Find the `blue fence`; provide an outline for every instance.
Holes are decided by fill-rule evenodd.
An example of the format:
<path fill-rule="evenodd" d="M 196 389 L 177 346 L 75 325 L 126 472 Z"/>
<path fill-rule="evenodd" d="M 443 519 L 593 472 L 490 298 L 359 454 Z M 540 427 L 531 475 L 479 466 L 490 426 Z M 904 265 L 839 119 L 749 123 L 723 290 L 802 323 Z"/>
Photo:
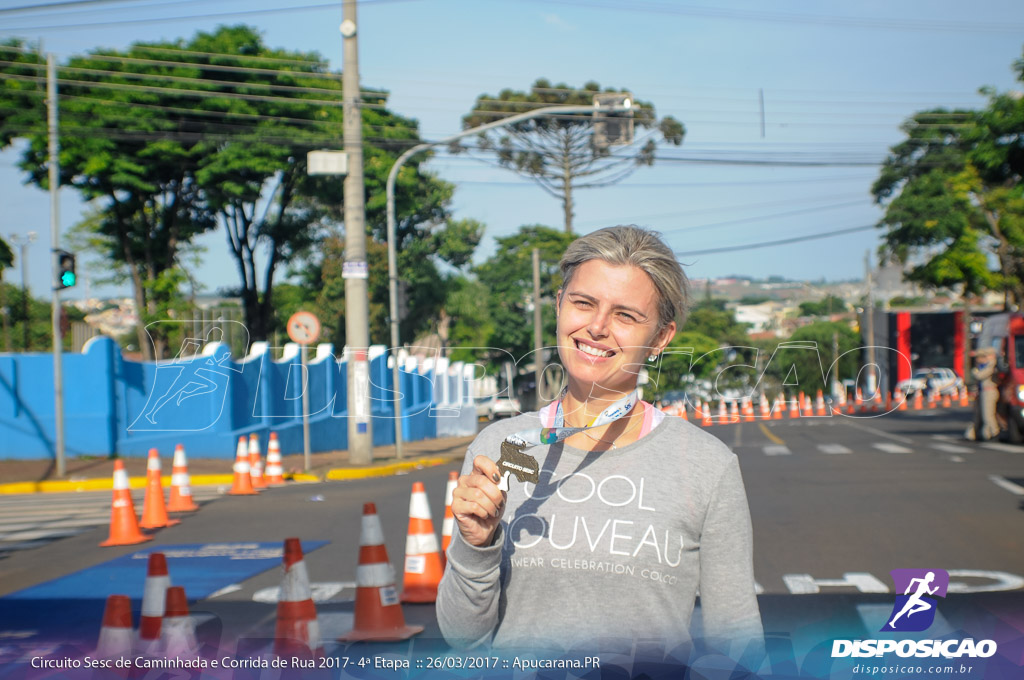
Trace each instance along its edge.
<path fill-rule="evenodd" d="M 277 432 L 283 454 L 302 452 L 302 394 L 304 386 L 309 396 L 311 445 L 314 451 L 346 450 L 348 433 L 347 383 L 349 362 L 334 357 L 332 344 L 319 345 L 303 371 L 298 345 L 286 345 L 282 359 L 273 361 L 266 343 L 254 343 L 248 356 L 235 360 L 224 343 L 211 343 L 197 356 L 178 361 L 154 363 L 126 360 L 113 340 L 103 337 L 91 339 L 81 354 L 63 354 L 65 445 L 66 456 L 145 456 L 151 447 L 170 452 L 180 442 L 191 456 L 233 458 L 238 437 L 255 433 L 265 442 L 271 430 Z M 51 354 L 0 354 L 0 458 L 32 459 L 55 458 L 55 436 L 53 359 Z M 475 433 L 476 429 L 472 366 L 450 365 L 443 359 L 400 358 L 400 388 L 403 395 L 402 433 L 405 441 Z M 389 359 L 381 346 L 369 351 L 369 387 L 374 446 L 394 443 L 393 385 Z"/>

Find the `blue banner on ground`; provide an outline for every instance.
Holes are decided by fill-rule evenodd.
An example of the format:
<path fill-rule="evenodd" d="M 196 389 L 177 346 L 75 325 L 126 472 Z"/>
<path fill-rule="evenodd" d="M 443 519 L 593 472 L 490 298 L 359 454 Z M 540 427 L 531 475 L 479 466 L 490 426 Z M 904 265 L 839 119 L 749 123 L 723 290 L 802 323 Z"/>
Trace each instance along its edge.
<path fill-rule="evenodd" d="M 134 610 L 138 611 L 144 590 L 149 555 L 157 551 L 165 555 L 172 585 L 183 586 L 190 603 L 206 598 L 224 587 L 238 583 L 281 564 L 283 560 L 283 543 L 213 543 L 152 546 L 26 589 L 0 597 L 0 619 L 8 629 L 18 631 L 23 639 L 36 638 L 70 640 L 95 637 L 99 630 L 106 600 L 109 595 L 122 594 L 131 598 Z M 327 541 L 307 541 L 301 545 L 305 554 L 327 544 Z"/>

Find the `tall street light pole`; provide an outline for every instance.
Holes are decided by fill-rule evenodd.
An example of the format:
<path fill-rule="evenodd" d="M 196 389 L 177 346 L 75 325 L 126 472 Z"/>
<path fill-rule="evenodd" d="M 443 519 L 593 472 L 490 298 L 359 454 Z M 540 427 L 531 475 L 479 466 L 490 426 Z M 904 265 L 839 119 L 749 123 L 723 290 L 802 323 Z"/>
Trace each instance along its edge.
<path fill-rule="evenodd" d="M 346 310 L 346 343 L 349 347 L 347 381 L 348 427 L 348 449 L 351 463 L 368 464 L 372 462 L 372 430 L 369 365 L 368 274 L 366 246 L 363 160 L 359 85 L 356 0 L 343 0 L 343 21 L 340 27 L 343 38 L 343 128 L 344 148 L 348 161 L 348 171 L 344 183 L 345 260 L 343 264 Z"/>
<path fill-rule="evenodd" d="M 396 241 L 395 183 L 399 172 L 404 163 L 415 154 L 435 146 L 442 145 L 495 128 L 503 127 L 534 118 L 570 114 L 616 113 L 629 111 L 631 107 L 629 99 L 622 106 L 572 105 L 543 107 L 469 129 L 437 141 L 418 144 L 408 149 L 399 156 L 390 170 L 386 184 L 387 239 L 388 247 L 390 339 L 391 349 L 394 358 L 392 367 L 395 428 L 396 456 L 402 457 L 401 401 L 400 384 L 400 370 L 397 353 L 399 347 L 398 292 Z"/>
<path fill-rule="evenodd" d="M 29 231 L 24 237 L 19 234 L 12 234 L 11 240 L 19 249 L 19 255 L 21 262 L 22 288 L 22 310 L 24 319 L 23 324 L 23 352 L 28 352 L 30 339 L 29 326 L 29 298 L 27 281 L 28 279 L 27 268 L 28 264 L 27 252 L 28 246 L 36 240 L 37 235 L 35 231 Z"/>
<path fill-rule="evenodd" d="M 50 218 L 51 240 L 53 253 L 51 258 L 53 289 L 51 309 L 51 324 L 53 343 L 53 363 L 55 410 L 55 452 L 57 477 L 64 477 L 66 473 L 65 456 L 63 398 L 62 352 L 60 287 L 56 285 L 58 268 L 58 257 L 60 230 L 59 225 L 59 179 L 57 74 L 55 56 L 51 52 L 47 57 L 47 93 L 46 100 L 48 115 L 48 178 L 50 201 Z"/>

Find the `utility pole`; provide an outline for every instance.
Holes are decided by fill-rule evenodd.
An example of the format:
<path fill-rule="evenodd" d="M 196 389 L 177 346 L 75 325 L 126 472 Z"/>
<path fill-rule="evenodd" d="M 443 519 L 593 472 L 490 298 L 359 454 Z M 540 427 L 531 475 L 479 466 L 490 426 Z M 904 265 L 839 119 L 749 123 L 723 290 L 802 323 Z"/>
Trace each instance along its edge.
<path fill-rule="evenodd" d="M 23 326 L 23 352 L 28 352 L 30 340 L 29 325 L 29 296 L 27 282 L 28 278 L 27 271 L 27 247 L 36 240 L 37 235 L 35 231 L 30 231 L 24 237 L 19 234 L 11 234 L 11 242 L 18 246 L 21 267 L 22 283 L 21 287 L 22 293 L 22 310 L 24 319 Z"/>
<path fill-rule="evenodd" d="M 877 382 L 874 369 L 875 363 L 875 347 L 873 313 L 873 299 L 872 290 L 873 286 L 870 250 L 865 253 L 865 267 L 867 290 L 866 294 L 865 323 L 867 338 L 867 359 L 868 369 L 866 373 L 866 392 L 871 395 L 873 401 L 877 396 Z"/>
<path fill-rule="evenodd" d="M 343 135 L 349 170 L 344 181 L 345 259 L 342 267 L 345 284 L 347 358 L 348 450 L 351 463 L 362 465 L 372 463 L 372 426 L 370 398 L 368 300 L 368 269 L 366 247 L 363 160 L 358 62 L 357 23 L 356 0 L 343 0 L 343 21 L 340 28 L 343 38 Z"/>
<path fill-rule="evenodd" d="M 535 407 L 538 411 L 544 404 L 541 394 L 541 383 L 543 371 L 542 353 L 542 330 L 541 326 L 542 320 L 540 290 L 540 253 L 539 248 L 532 248 L 533 304 L 535 374 Z"/>
<path fill-rule="evenodd" d="M 58 257 L 60 230 L 59 225 L 59 176 L 57 75 L 54 55 L 50 52 L 47 56 L 47 94 L 46 98 L 48 117 L 48 178 L 51 207 L 50 218 L 52 256 L 51 260 L 53 288 L 51 310 L 55 411 L 55 442 L 56 476 L 63 478 L 66 474 L 64 440 L 62 353 L 60 288 L 56 284 L 58 268 Z"/>

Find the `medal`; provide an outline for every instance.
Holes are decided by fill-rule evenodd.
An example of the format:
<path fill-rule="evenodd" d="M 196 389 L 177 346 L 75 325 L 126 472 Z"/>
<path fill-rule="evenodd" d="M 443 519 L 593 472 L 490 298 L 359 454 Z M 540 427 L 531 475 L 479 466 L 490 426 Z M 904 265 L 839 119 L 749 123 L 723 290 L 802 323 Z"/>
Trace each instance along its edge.
<path fill-rule="evenodd" d="M 508 491 L 510 487 L 510 478 L 513 474 L 521 482 L 539 483 L 539 462 L 532 456 L 524 452 L 526 448 L 556 443 L 583 431 L 611 423 L 628 414 L 639 400 L 639 391 L 635 390 L 611 405 L 584 427 L 561 427 L 564 420 L 559 403 L 556 427 L 533 429 L 519 432 L 509 436 L 501 444 L 500 455 L 497 465 L 502 477 L 497 488 L 503 491 Z"/>

